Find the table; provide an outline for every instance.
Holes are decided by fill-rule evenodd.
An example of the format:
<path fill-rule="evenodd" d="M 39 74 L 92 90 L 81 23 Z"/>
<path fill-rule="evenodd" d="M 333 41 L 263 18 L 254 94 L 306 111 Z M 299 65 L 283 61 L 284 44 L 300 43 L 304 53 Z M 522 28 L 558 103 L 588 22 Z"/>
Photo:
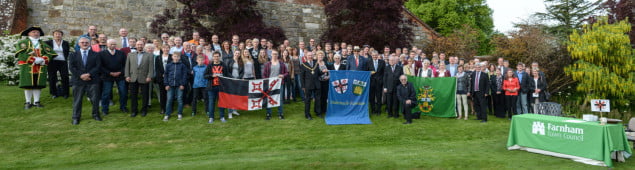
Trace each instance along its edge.
<path fill-rule="evenodd" d="M 507 146 L 509 150 L 518 149 L 561 157 L 570 158 L 580 162 L 604 166 L 613 167 L 611 156 L 612 152 L 616 152 L 619 158 L 629 157 L 632 153 L 631 148 L 628 143 L 622 124 L 613 124 L 601 125 L 597 122 L 588 122 L 580 119 L 534 114 L 514 115 L 511 123 Z"/>

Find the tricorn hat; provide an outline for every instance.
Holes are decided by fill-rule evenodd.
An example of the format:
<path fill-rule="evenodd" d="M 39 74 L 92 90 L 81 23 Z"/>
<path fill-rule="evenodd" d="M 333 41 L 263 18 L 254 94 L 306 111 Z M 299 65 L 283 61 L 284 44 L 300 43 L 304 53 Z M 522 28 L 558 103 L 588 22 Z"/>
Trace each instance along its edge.
<path fill-rule="evenodd" d="M 28 36 L 28 33 L 34 30 L 38 30 L 40 32 L 40 36 L 44 36 L 44 33 L 42 29 L 38 26 L 32 26 L 28 28 L 21 33 L 21 36 Z"/>

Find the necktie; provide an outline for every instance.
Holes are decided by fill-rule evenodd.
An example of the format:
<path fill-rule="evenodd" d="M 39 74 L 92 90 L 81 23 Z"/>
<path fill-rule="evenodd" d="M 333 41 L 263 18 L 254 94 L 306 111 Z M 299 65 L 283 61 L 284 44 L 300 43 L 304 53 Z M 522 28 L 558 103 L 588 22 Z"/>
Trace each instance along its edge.
<path fill-rule="evenodd" d="M 128 47 L 128 44 L 127 37 L 123 37 L 122 47 L 124 48 Z"/>
<path fill-rule="evenodd" d="M 392 67 L 391 65 L 392 71 L 393 73 L 395 70 L 394 64 Z"/>
<path fill-rule="evenodd" d="M 476 75 L 475 87 L 475 91 L 479 91 L 479 86 L 480 72 L 477 72 Z"/>
<path fill-rule="evenodd" d="M 359 67 L 359 59 L 360 58 L 356 57 L 356 67 Z"/>
<path fill-rule="evenodd" d="M 89 50 L 82 50 L 82 55 L 83 65 L 86 66 L 87 62 L 87 51 Z"/>

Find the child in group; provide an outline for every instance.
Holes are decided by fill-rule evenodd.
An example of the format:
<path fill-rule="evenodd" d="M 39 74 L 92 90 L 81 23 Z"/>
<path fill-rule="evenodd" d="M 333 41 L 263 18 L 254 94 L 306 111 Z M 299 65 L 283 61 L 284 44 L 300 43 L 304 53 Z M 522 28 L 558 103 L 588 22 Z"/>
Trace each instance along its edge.
<path fill-rule="evenodd" d="M 212 55 L 213 56 L 212 61 L 206 68 L 204 78 L 208 80 L 206 89 L 208 97 L 207 112 L 209 119 L 208 123 L 213 123 L 214 119 L 215 105 L 217 100 L 218 100 L 220 88 L 220 76 L 222 76 L 225 70 L 223 63 L 221 61 L 221 55 L 218 51 L 214 51 Z M 224 116 L 225 108 L 219 107 L 220 115 L 220 119 L 222 123 L 226 122 Z"/>
<path fill-rule="evenodd" d="M 183 94 L 187 81 L 187 77 L 188 69 L 186 65 L 181 62 L 181 52 L 176 52 L 172 54 L 172 59 L 173 61 L 167 64 L 164 75 L 164 82 L 165 88 L 167 92 L 167 99 L 166 114 L 164 117 L 163 121 L 168 121 L 169 118 L 172 112 L 172 104 L 174 100 L 175 96 L 178 103 L 178 120 L 182 120 L 183 102 Z"/>
<path fill-rule="evenodd" d="M 206 57 L 206 56 L 202 55 L 198 55 L 196 59 L 197 65 L 192 68 L 193 75 L 194 77 L 194 81 L 192 87 L 193 99 L 191 103 L 192 109 L 192 116 L 196 115 L 197 109 L 197 102 L 199 98 L 203 98 L 204 104 L 206 109 L 204 110 L 208 110 L 207 109 L 208 98 L 206 94 L 205 96 L 207 84 L 207 79 L 204 78 L 205 71 L 207 67 L 204 62 Z"/>

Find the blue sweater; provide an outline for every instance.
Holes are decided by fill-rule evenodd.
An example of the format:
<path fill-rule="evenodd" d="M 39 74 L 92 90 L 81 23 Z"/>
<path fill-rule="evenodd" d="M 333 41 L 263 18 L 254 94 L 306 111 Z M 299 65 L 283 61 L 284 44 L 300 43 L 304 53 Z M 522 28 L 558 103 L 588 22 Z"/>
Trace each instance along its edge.
<path fill-rule="evenodd" d="M 186 65 L 181 62 L 173 63 L 175 62 L 171 62 L 166 65 L 166 67 L 164 75 L 164 85 L 167 86 L 185 86 L 187 82 L 187 71 L 188 69 Z"/>
<path fill-rule="evenodd" d="M 204 78 L 205 71 L 207 67 L 206 65 L 197 65 L 192 68 L 194 78 L 193 87 L 194 88 L 203 88 L 207 87 L 207 79 Z"/>

